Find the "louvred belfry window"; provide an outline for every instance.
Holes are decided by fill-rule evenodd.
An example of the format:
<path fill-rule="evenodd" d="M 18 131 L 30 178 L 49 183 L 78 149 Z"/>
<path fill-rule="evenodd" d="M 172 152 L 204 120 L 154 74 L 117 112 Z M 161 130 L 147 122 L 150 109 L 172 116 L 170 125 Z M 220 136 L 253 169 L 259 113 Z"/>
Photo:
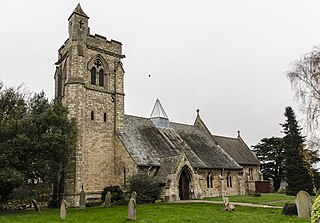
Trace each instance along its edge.
<path fill-rule="evenodd" d="M 98 85 L 100 87 L 104 87 L 105 85 L 105 74 L 104 67 L 99 57 L 97 57 L 94 61 L 91 68 L 90 69 L 90 81 L 91 85 Z"/>

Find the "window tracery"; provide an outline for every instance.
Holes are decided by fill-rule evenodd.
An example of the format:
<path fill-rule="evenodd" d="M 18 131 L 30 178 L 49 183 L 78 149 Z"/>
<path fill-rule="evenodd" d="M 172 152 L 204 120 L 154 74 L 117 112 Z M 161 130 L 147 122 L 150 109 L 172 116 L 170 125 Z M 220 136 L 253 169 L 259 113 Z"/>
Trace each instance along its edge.
<path fill-rule="evenodd" d="M 90 78 L 90 84 L 93 85 L 101 87 L 105 87 L 106 85 L 106 73 L 107 69 L 106 64 L 102 57 L 99 55 L 89 61 L 88 66 Z"/>

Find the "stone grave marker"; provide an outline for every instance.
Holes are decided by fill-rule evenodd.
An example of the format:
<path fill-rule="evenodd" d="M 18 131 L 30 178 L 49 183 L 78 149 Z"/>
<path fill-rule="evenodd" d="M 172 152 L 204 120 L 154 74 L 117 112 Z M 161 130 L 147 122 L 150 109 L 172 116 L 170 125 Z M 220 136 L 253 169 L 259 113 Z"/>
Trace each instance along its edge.
<path fill-rule="evenodd" d="M 234 211 L 235 207 L 234 205 L 230 203 L 228 197 L 223 197 L 223 203 L 225 212 L 226 211 Z"/>
<path fill-rule="evenodd" d="M 112 198 L 110 191 L 108 191 L 105 197 L 105 206 L 107 207 L 111 207 L 111 196 Z"/>
<path fill-rule="evenodd" d="M 82 188 L 82 189 L 80 193 L 80 196 L 79 209 L 83 210 L 84 208 L 85 210 L 85 193 L 83 189 L 83 185 Z"/>
<path fill-rule="evenodd" d="M 128 220 L 136 220 L 136 202 L 134 198 L 130 198 L 128 205 Z"/>
<path fill-rule="evenodd" d="M 38 202 L 34 199 L 32 199 L 32 203 L 34 207 L 35 211 L 40 212 L 41 212 Z"/>
<path fill-rule="evenodd" d="M 305 218 L 309 218 L 311 217 L 311 213 L 312 207 L 311 198 L 309 194 L 305 191 L 301 190 L 297 193 L 295 200 L 295 202 L 297 206 L 298 213 L 298 217 Z"/>
<path fill-rule="evenodd" d="M 131 194 L 131 198 L 133 198 L 136 202 L 136 198 L 137 194 L 134 190 Z"/>
<path fill-rule="evenodd" d="M 67 214 L 66 207 L 66 202 L 64 199 L 61 201 L 60 210 L 60 219 L 63 220 L 65 219 Z"/>

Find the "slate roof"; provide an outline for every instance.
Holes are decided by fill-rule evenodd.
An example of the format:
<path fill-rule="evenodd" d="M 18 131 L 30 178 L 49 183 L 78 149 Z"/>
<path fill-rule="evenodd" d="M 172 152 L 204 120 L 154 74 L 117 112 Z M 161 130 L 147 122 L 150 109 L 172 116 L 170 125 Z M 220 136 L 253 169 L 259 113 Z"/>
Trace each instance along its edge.
<path fill-rule="evenodd" d="M 165 157 L 160 159 L 161 165 L 158 172 L 156 176 L 157 181 L 161 183 L 166 183 L 169 174 L 175 173 L 176 167 L 179 160 L 180 155 L 175 155 L 177 156 Z"/>
<path fill-rule="evenodd" d="M 242 169 L 242 167 L 225 152 L 220 148 L 216 146 L 211 135 L 196 126 L 174 123 L 172 123 L 172 128 L 156 128 L 150 119 L 127 115 L 124 116 L 124 132 L 118 134 L 125 147 L 129 153 L 138 165 L 151 166 L 162 166 L 160 160 L 166 157 L 171 157 L 179 155 L 180 151 L 184 151 L 190 162 L 193 167 L 203 168 L 234 169 Z"/>
<path fill-rule="evenodd" d="M 243 142 L 241 138 L 234 138 L 221 136 L 213 135 L 213 137 L 217 144 L 232 157 L 235 161 L 241 165 L 260 165 L 260 162 L 246 144 Z"/>

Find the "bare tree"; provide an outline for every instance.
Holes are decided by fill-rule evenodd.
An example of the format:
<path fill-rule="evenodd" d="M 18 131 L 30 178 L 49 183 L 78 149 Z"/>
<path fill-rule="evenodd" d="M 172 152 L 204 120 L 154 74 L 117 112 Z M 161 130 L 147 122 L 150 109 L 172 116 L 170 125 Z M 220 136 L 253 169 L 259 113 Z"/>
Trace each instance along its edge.
<path fill-rule="evenodd" d="M 315 135 L 316 130 L 319 125 L 320 111 L 320 47 L 314 47 L 312 51 L 308 53 L 303 56 L 298 60 L 294 61 L 292 65 L 292 69 L 287 73 L 288 79 L 290 80 L 292 88 L 294 91 L 300 105 L 300 109 L 306 116 L 306 122 L 308 130 Z"/>

